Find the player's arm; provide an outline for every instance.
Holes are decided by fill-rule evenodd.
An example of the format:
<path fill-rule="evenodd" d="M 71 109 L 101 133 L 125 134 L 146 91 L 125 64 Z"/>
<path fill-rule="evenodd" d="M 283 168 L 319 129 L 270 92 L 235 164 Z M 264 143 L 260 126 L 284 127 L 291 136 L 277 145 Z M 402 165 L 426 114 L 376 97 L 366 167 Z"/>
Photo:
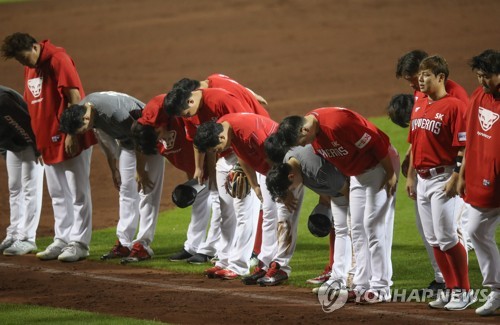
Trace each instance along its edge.
<path fill-rule="evenodd" d="M 463 159 L 465 147 L 460 147 L 460 148 L 457 155 L 456 162 L 456 167 L 450 178 L 443 189 L 448 197 L 453 197 L 457 195 L 458 194 L 457 189 L 457 184 L 459 179 L 459 175 L 462 163 L 463 163 Z"/>
<path fill-rule="evenodd" d="M 397 188 L 397 176 L 394 170 L 389 152 L 380 162 L 385 171 L 385 177 L 383 182 L 381 186 L 381 190 L 384 186 L 389 196 L 394 195 L 395 192 Z"/>
<path fill-rule="evenodd" d="M 79 144 L 77 136 L 75 135 L 66 134 L 65 141 L 65 152 L 72 158 L 79 150 Z M 77 104 L 81 101 L 81 97 L 78 88 L 73 88 L 63 87 L 62 91 L 67 103 L 68 108 L 70 105 Z"/>
<path fill-rule="evenodd" d="M 154 185 L 154 182 L 149 179 L 149 176 L 146 170 L 146 166 L 145 155 L 139 151 L 137 149 L 136 151 L 136 179 L 138 187 L 138 191 L 142 191 L 141 190 L 145 193 L 148 191 L 146 190 L 150 188 L 152 189 Z"/>
<path fill-rule="evenodd" d="M 407 177 L 408 173 L 410 159 L 411 145 L 411 143 L 408 148 L 402 163 L 401 164 L 401 171 L 403 176 L 406 177 Z"/>
<path fill-rule="evenodd" d="M 265 98 L 256 93 L 251 89 L 247 87 L 246 89 L 256 98 L 259 103 L 263 105 L 267 105 L 268 104 Z"/>
<path fill-rule="evenodd" d="M 119 152 L 118 145 L 114 139 L 106 133 L 100 130 L 96 129 L 94 131 L 95 134 L 101 149 L 104 153 L 106 157 L 108 165 L 110 169 L 114 185 L 117 190 L 119 190 L 121 185 L 121 178 L 117 164 L 118 150 Z"/>
<path fill-rule="evenodd" d="M 414 167 L 413 166 L 413 154 L 411 150 L 410 152 L 409 165 L 406 184 L 406 190 L 408 195 L 411 199 L 416 200 L 416 171 Z"/>
<path fill-rule="evenodd" d="M 195 164 L 195 169 L 194 178 L 196 178 L 197 179 L 199 184 L 201 185 L 203 184 L 204 170 L 205 153 L 201 152 L 193 145 Z"/>
<path fill-rule="evenodd" d="M 457 182 L 457 191 L 458 195 L 463 196 L 465 195 L 466 188 L 465 179 L 465 166 L 466 162 L 465 155 L 465 150 L 467 149 L 464 149 L 462 161 L 460 168 L 460 169 Z"/>

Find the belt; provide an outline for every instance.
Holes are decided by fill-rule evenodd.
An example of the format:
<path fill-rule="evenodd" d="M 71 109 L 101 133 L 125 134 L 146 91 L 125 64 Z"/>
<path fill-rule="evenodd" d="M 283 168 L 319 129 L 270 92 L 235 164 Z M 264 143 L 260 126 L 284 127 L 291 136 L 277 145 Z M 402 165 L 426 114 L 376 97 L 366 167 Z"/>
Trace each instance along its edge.
<path fill-rule="evenodd" d="M 424 179 L 428 179 L 443 173 L 447 170 L 446 169 L 444 166 L 439 166 L 439 167 L 424 169 L 418 169 L 416 170 L 419 176 Z"/>

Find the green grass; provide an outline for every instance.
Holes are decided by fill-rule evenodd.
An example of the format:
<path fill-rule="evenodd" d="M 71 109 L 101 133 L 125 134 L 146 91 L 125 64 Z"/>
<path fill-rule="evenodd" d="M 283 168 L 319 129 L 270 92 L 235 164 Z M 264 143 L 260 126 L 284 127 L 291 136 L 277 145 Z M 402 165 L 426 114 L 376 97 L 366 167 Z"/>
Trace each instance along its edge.
<path fill-rule="evenodd" d="M 17 324 L 21 325 L 28 324 L 38 324 L 42 325 L 63 324 L 69 325 L 76 324 L 95 325 L 99 324 L 120 325 L 132 324 L 137 325 L 148 325 L 159 324 L 158 322 L 152 321 L 141 320 L 130 318 L 110 316 L 109 315 L 57 308 L 44 307 L 32 305 L 0 304 L 0 323 L 4 325 L 12 325 Z"/>
<path fill-rule="evenodd" d="M 394 288 L 400 289 L 411 289 L 425 287 L 433 278 L 433 271 L 428 260 L 426 252 L 415 225 L 414 203 L 407 196 L 405 192 L 405 178 L 401 177 L 397 195 L 393 246 L 392 255 Z M 156 255 L 152 260 L 125 267 L 137 267 L 163 269 L 177 272 L 198 274 L 201 278 L 202 271 L 210 265 L 191 265 L 187 263 L 169 262 L 165 257 L 181 249 L 185 240 L 187 227 L 190 219 L 190 208 L 165 211 L 160 214 L 154 242 L 152 246 Z M 293 286 L 302 287 L 311 286 L 306 284 L 305 280 L 319 274 L 323 269 L 328 259 L 329 250 L 328 237 L 318 238 L 311 235 L 307 228 L 307 216 L 317 202 L 317 196 L 307 190 L 299 223 L 299 231 L 296 251 L 291 263 L 293 271 L 288 283 Z M 94 231 L 91 246 L 91 254 L 89 259 L 98 261 L 100 256 L 109 250 L 115 240 L 115 227 L 109 229 Z M 408 146 L 406 140 L 407 130 L 396 126 L 385 117 L 372 119 L 381 129 L 389 135 L 393 144 L 403 156 Z M 482 279 L 475 254 L 472 251 L 469 255 L 469 266 L 470 280 L 472 288 L 481 288 Z M 38 247 L 44 247 L 52 242 L 52 238 L 42 238 L 38 240 Z M 120 261 L 108 261 L 102 263 L 111 263 L 118 264 Z M 500 232 L 497 228 L 497 245 Z"/>

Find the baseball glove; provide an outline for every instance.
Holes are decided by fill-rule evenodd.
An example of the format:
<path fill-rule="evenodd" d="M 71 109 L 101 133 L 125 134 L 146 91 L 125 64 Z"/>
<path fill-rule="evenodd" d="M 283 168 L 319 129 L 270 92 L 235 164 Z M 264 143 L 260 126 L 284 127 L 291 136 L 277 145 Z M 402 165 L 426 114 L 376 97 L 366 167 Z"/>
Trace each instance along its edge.
<path fill-rule="evenodd" d="M 225 187 L 227 192 L 231 197 L 241 199 L 245 198 L 250 192 L 250 185 L 248 181 L 247 177 L 244 172 L 240 165 L 237 163 L 233 168 L 228 174 L 226 178 Z"/>

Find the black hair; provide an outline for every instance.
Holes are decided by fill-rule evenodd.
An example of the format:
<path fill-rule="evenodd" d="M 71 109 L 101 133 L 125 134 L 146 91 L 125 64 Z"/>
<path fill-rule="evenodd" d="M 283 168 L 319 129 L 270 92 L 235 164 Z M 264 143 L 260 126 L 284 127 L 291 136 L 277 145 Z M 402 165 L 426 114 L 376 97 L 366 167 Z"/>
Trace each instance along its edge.
<path fill-rule="evenodd" d="M 157 153 L 157 145 L 158 137 L 154 127 L 150 125 L 144 125 L 136 121 L 134 121 L 131 128 L 132 136 L 136 149 L 142 153 L 148 155 L 152 155 Z"/>
<path fill-rule="evenodd" d="M 206 152 L 207 150 L 216 146 L 220 143 L 219 135 L 223 132 L 223 128 L 222 124 L 211 121 L 201 124 L 197 129 L 196 134 L 193 142 L 197 149 L 201 152 Z"/>
<path fill-rule="evenodd" d="M 273 165 L 266 175 L 266 185 L 272 197 L 273 201 L 275 201 L 278 199 L 285 199 L 288 193 L 288 188 L 292 185 L 292 181 L 288 177 L 292 169 L 288 163 L 282 163 Z"/>
<path fill-rule="evenodd" d="M 64 110 L 60 118 L 60 124 L 59 129 L 61 132 L 73 135 L 77 133 L 77 130 L 83 126 L 84 124 L 83 118 L 87 109 L 84 105 L 74 104 Z"/>
<path fill-rule="evenodd" d="M 285 144 L 283 137 L 280 133 L 277 132 L 272 134 L 265 139 L 264 145 L 264 149 L 267 156 L 273 163 L 282 163 L 284 158 L 290 147 Z"/>
<path fill-rule="evenodd" d="M 480 70 L 488 74 L 500 74 L 500 51 L 489 49 L 484 51 L 480 54 L 472 58 L 469 62 L 470 67 L 474 70 Z"/>
<path fill-rule="evenodd" d="M 176 82 L 173 86 L 173 88 L 182 88 L 191 91 L 193 91 L 199 88 L 200 86 L 200 81 L 192 79 L 187 78 L 183 78 Z"/>
<path fill-rule="evenodd" d="M 387 109 L 387 113 L 393 123 L 400 126 L 404 128 L 408 127 L 411 116 L 412 109 L 414 104 L 414 96 L 409 94 L 397 94 L 392 97 L 388 105 Z"/>
<path fill-rule="evenodd" d="M 25 33 L 16 32 L 16 33 L 10 35 L 5 38 L 2 45 L 0 50 L 2 54 L 2 56 L 6 59 L 14 58 L 18 54 L 23 51 L 30 51 L 35 43 L 37 43 L 36 39 L 29 34 Z"/>
<path fill-rule="evenodd" d="M 422 60 L 428 57 L 428 53 L 422 50 L 414 50 L 407 53 L 398 59 L 396 70 L 396 77 L 401 78 L 407 75 L 412 76 L 416 75 L 419 70 L 419 66 Z"/>
<path fill-rule="evenodd" d="M 305 118 L 301 116 L 293 115 L 295 116 L 289 116 L 283 119 L 279 125 L 278 132 L 282 138 L 283 144 L 288 147 L 297 146 L 298 142 L 300 130 L 303 126 L 305 122 Z"/>
<path fill-rule="evenodd" d="M 191 96 L 191 90 L 182 88 L 173 88 L 165 97 L 163 105 L 163 108 L 169 116 L 180 116 L 183 111 L 188 108 L 188 101 Z"/>

